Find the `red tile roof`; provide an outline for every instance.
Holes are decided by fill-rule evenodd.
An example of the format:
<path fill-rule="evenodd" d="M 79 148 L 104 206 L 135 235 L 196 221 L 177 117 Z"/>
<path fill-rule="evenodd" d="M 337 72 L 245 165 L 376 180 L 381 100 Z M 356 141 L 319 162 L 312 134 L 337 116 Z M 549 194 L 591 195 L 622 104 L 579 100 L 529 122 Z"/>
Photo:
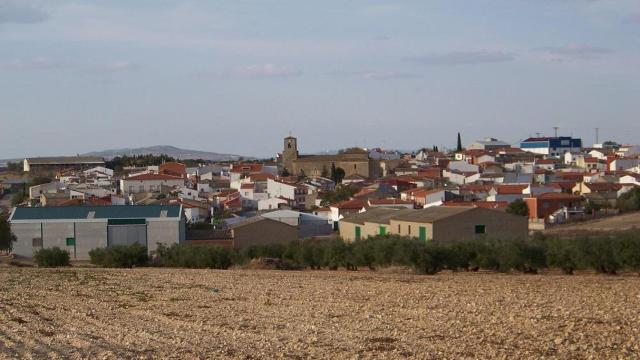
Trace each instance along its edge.
<path fill-rule="evenodd" d="M 241 184 L 241 189 L 254 189 L 254 184 L 252 183 L 243 183 L 245 184 Z"/>
<path fill-rule="evenodd" d="M 454 206 L 467 207 L 471 206 L 475 207 L 493 209 L 506 209 L 509 203 L 505 201 L 498 201 L 494 202 L 488 201 L 466 201 L 454 200 L 452 201 L 448 201 L 444 203 L 444 206 Z"/>
<path fill-rule="evenodd" d="M 352 200 L 348 200 L 337 203 L 332 206 L 341 209 L 360 209 L 364 208 L 368 206 L 368 203 L 362 200 L 354 199 Z"/>
<path fill-rule="evenodd" d="M 163 174 L 143 174 L 139 175 L 126 178 L 125 180 L 145 181 L 146 180 L 183 180 L 183 178 L 182 177 Z"/>
<path fill-rule="evenodd" d="M 551 192 L 547 193 L 543 193 L 534 195 L 533 197 L 540 199 L 548 199 L 565 200 L 569 200 L 576 201 L 581 199 L 581 197 L 577 195 L 568 194 L 564 193 Z"/>
<path fill-rule="evenodd" d="M 265 182 L 269 179 L 273 179 L 275 178 L 273 174 L 267 173 L 257 173 L 255 174 L 251 174 L 250 177 L 251 181 L 256 182 Z"/>
<path fill-rule="evenodd" d="M 575 181 L 559 181 L 555 182 L 552 182 L 547 184 L 548 186 L 561 189 L 562 190 L 572 190 L 575 186 L 577 182 Z"/>
<path fill-rule="evenodd" d="M 506 185 L 500 185 L 494 186 L 498 194 L 521 194 L 524 189 L 528 187 L 528 185 L 512 184 L 514 185 L 508 184 Z"/>
<path fill-rule="evenodd" d="M 461 191 L 462 190 L 472 192 L 486 192 L 490 191 L 493 187 L 493 185 L 472 184 L 464 184 L 459 187 Z"/>
<path fill-rule="evenodd" d="M 369 204 L 374 205 L 406 205 L 413 204 L 413 202 L 411 201 L 407 201 L 399 199 L 393 198 L 389 199 L 371 199 L 369 200 Z"/>
<path fill-rule="evenodd" d="M 592 191 L 598 192 L 609 191 L 617 191 L 621 189 L 623 187 L 619 184 L 615 183 L 585 183 L 584 186 L 589 188 Z"/>

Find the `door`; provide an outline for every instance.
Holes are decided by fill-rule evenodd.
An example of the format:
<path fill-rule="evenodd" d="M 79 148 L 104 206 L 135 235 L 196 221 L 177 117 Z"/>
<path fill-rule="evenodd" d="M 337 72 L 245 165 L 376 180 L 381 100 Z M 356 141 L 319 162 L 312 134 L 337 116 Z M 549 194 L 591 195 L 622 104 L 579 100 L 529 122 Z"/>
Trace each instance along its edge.
<path fill-rule="evenodd" d="M 379 235 L 384 235 L 382 236 L 386 235 L 386 227 L 382 226 L 380 226 L 379 229 Z"/>
<path fill-rule="evenodd" d="M 116 220 L 110 219 L 108 223 L 107 240 L 107 246 L 123 245 L 128 246 L 137 243 L 143 246 L 147 246 L 147 227 L 145 219 L 130 219 Z"/>
<path fill-rule="evenodd" d="M 359 240 L 361 237 L 361 228 L 358 226 L 356 226 L 355 229 L 355 236 L 356 240 Z"/>
<path fill-rule="evenodd" d="M 420 226 L 419 229 L 419 240 L 424 241 L 426 241 L 426 228 L 424 226 Z"/>

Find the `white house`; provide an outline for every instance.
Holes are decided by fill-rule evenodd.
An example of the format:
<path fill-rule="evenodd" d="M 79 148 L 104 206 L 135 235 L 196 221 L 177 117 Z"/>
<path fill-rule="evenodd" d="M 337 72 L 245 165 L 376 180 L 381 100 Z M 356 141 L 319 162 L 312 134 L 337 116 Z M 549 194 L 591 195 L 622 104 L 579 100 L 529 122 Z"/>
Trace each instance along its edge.
<path fill-rule="evenodd" d="M 620 177 L 619 179 L 619 183 L 622 184 L 629 184 L 636 185 L 640 186 L 640 174 L 634 173 L 626 175 Z"/>
<path fill-rule="evenodd" d="M 639 155 L 640 153 L 640 145 L 623 145 L 616 151 L 616 155 L 622 157 L 626 157 Z"/>
<path fill-rule="evenodd" d="M 267 179 L 267 193 L 269 198 L 283 198 L 288 200 L 292 207 L 304 208 L 308 208 L 315 205 L 315 194 L 310 194 L 309 190 L 306 186 L 297 184 L 289 184 L 271 179 Z"/>
<path fill-rule="evenodd" d="M 178 197 L 182 199 L 194 200 L 201 201 L 206 201 L 206 199 L 200 195 L 204 195 L 201 193 L 196 189 L 192 189 L 187 187 L 183 185 L 181 185 L 177 187 L 178 193 Z"/>
<path fill-rule="evenodd" d="M 287 205 L 289 200 L 280 198 L 274 197 L 276 198 L 268 198 L 261 200 L 258 201 L 258 211 L 279 209 L 281 205 Z"/>
<path fill-rule="evenodd" d="M 102 198 L 108 197 L 114 194 L 113 193 L 112 190 L 104 188 L 89 184 L 79 184 L 77 185 L 71 185 L 68 187 L 69 193 L 71 199 L 85 199 L 93 197 Z"/>
<path fill-rule="evenodd" d="M 630 169 L 640 165 L 640 159 L 636 158 L 620 158 L 613 160 L 610 164 L 609 170 L 612 171 L 622 171 Z"/>
<path fill-rule="evenodd" d="M 482 140 L 475 141 L 468 145 L 467 149 L 472 150 L 478 149 L 479 150 L 493 150 L 501 148 L 507 148 L 511 146 L 509 143 L 495 139 L 495 138 L 488 137 Z"/>
<path fill-rule="evenodd" d="M 472 172 L 476 173 L 479 172 L 479 166 L 477 165 L 469 164 L 468 162 L 464 161 L 451 161 L 448 165 L 448 169 L 450 170 L 464 172 Z"/>
<path fill-rule="evenodd" d="M 99 167 L 94 167 L 90 169 L 83 171 L 83 175 L 87 177 L 94 176 L 100 176 L 113 177 L 114 175 L 114 170 L 107 168 L 103 166 L 97 166 Z"/>
<path fill-rule="evenodd" d="M 53 193 L 57 193 L 59 190 L 64 188 L 64 184 L 57 181 L 48 183 L 42 184 L 29 187 L 29 196 L 30 200 L 40 199 L 41 194 Z"/>
<path fill-rule="evenodd" d="M 494 202 L 505 201 L 510 203 L 516 200 L 520 199 L 524 199 L 526 196 L 524 192 L 528 185 L 517 185 L 511 184 L 509 185 L 497 185 L 492 188 L 489 192 L 486 200 Z"/>
<path fill-rule="evenodd" d="M 184 184 L 184 178 L 162 174 L 153 174 L 149 173 L 126 178 L 120 180 L 121 190 L 124 194 L 160 191 L 162 186 L 174 187 L 183 186 Z"/>
<path fill-rule="evenodd" d="M 474 182 L 480 179 L 481 174 L 472 172 L 465 173 L 457 171 L 443 170 L 443 178 L 448 178 L 450 182 L 456 184 L 460 185 Z"/>

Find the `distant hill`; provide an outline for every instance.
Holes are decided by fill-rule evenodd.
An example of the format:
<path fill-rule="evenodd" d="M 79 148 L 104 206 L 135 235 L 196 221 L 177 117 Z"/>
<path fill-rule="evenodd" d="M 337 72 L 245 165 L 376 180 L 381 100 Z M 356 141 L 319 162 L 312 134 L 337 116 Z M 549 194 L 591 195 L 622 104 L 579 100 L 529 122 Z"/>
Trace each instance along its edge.
<path fill-rule="evenodd" d="M 105 158 L 105 160 L 110 160 L 117 156 L 128 155 L 140 155 L 151 154 L 157 156 L 163 154 L 170 156 L 177 159 L 201 159 L 211 161 L 226 161 L 237 160 L 242 157 L 244 159 L 254 159 L 251 157 L 242 156 L 233 154 L 225 154 L 195 150 L 182 149 L 173 146 L 163 145 L 159 145 L 155 146 L 138 148 L 128 148 L 107 150 L 98 152 L 92 152 L 81 155 L 84 156 L 97 156 Z"/>

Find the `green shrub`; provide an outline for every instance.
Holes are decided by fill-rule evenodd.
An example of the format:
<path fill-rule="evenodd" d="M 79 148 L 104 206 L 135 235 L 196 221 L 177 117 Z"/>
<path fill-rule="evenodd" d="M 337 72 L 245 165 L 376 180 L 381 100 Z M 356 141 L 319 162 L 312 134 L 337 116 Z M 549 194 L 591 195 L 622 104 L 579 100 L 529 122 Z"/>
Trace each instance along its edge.
<path fill-rule="evenodd" d="M 623 265 L 631 271 L 640 272 L 640 233 L 639 235 L 635 229 L 634 230 L 628 231 L 619 235 L 618 251 L 620 259 Z"/>
<path fill-rule="evenodd" d="M 118 245 L 105 248 L 100 248 L 92 249 L 89 253 L 91 263 L 97 265 L 104 267 L 117 268 L 130 268 L 136 266 L 144 266 L 148 264 L 148 255 L 146 247 L 136 243 L 129 245 Z"/>
<path fill-rule="evenodd" d="M 156 253 L 155 265 L 167 267 L 194 268 L 228 269 L 232 265 L 241 260 L 236 255 L 233 250 L 222 247 L 215 247 L 195 246 L 183 244 L 175 244 L 169 247 L 160 244 Z"/>
<path fill-rule="evenodd" d="M 450 251 L 447 268 L 451 270 L 477 271 L 479 269 L 478 262 L 478 250 L 481 245 L 478 241 L 463 241 L 454 243 L 449 246 Z"/>
<path fill-rule="evenodd" d="M 521 241 L 516 243 L 519 251 L 519 258 L 518 265 L 514 268 L 522 272 L 536 274 L 541 269 L 547 267 L 546 249 L 542 244 L 529 241 Z"/>
<path fill-rule="evenodd" d="M 60 249 L 59 247 L 54 247 L 52 248 L 42 249 L 37 251 L 34 255 L 34 259 L 38 266 L 43 267 L 61 267 L 70 265 L 70 255 L 68 251 Z"/>
<path fill-rule="evenodd" d="M 320 240 L 307 239 L 302 242 L 302 263 L 303 265 L 312 269 L 320 269 L 326 266 L 326 257 L 325 252 L 326 254 L 326 241 Z"/>
<path fill-rule="evenodd" d="M 616 248 L 617 239 L 603 236 L 593 236 L 591 237 L 580 237 L 575 240 L 579 253 L 579 259 L 583 266 L 590 268 L 600 273 L 615 275 L 622 267 L 622 263 L 618 252 Z"/>
<path fill-rule="evenodd" d="M 444 269 L 447 263 L 449 255 L 448 249 L 443 246 L 430 243 L 418 246 L 419 252 L 414 267 L 417 272 L 432 275 L 437 273 Z"/>
<path fill-rule="evenodd" d="M 580 261 L 580 253 L 576 246 L 576 242 L 574 239 L 551 238 L 542 240 L 545 245 L 547 261 L 549 266 L 561 269 L 564 274 L 573 274 L 576 269 L 577 271 Z"/>
<path fill-rule="evenodd" d="M 326 248 L 324 252 L 324 262 L 329 269 L 334 270 L 338 269 L 340 267 L 350 268 L 352 261 L 352 254 L 350 254 L 350 247 L 341 239 L 337 239 L 333 240 L 328 240 L 326 244 Z"/>
<path fill-rule="evenodd" d="M 616 206 L 619 210 L 623 212 L 640 210 L 640 188 L 637 187 L 621 195 L 617 200 Z"/>
<path fill-rule="evenodd" d="M 375 268 L 375 255 L 374 257 L 375 242 L 374 238 L 369 238 L 365 239 L 358 240 L 351 244 L 355 261 L 356 266 L 363 267 L 367 267 L 372 270 L 376 269 Z"/>

